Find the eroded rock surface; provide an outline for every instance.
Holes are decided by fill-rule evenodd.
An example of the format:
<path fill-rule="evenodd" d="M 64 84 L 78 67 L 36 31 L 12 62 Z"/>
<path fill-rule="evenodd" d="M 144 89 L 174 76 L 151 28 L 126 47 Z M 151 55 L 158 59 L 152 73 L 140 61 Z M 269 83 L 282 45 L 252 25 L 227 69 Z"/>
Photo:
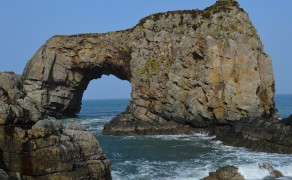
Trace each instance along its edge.
<path fill-rule="evenodd" d="M 243 176 L 238 172 L 238 168 L 237 168 L 233 166 L 226 166 L 219 168 L 214 172 L 210 172 L 208 177 L 203 178 L 202 180 L 245 180 L 244 176 Z"/>
<path fill-rule="evenodd" d="M 165 133 L 158 130 L 170 121 L 185 125 L 196 127 L 207 127 L 211 125 L 220 124 L 241 119 L 243 117 L 271 117 L 274 107 L 274 80 L 271 60 L 265 53 L 260 39 L 247 14 L 233 1 L 218 1 L 216 4 L 204 10 L 177 11 L 151 15 L 141 20 L 138 25 L 128 30 L 103 34 L 89 34 L 70 36 L 56 36 L 48 40 L 39 50 L 27 65 L 23 74 L 24 88 L 28 96 L 42 113 L 58 117 L 66 115 L 74 115 L 79 112 L 82 95 L 90 80 L 106 75 L 112 74 L 121 79 L 130 81 L 132 86 L 131 100 L 126 111 L 105 127 L 105 134 L 144 134 L 148 132 L 153 133 L 153 129 L 158 129 L 157 133 Z"/>
<path fill-rule="evenodd" d="M 232 122 L 225 126 L 221 126 L 216 128 L 215 133 L 217 138 L 225 143 L 229 145 L 241 147 L 245 147 L 255 151 L 278 153 L 292 154 L 292 143 L 291 139 L 292 133 L 292 127 L 290 126 L 279 123 L 279 121 L 263 119 L 257 118 L 258 119 L 251 118 L 247 118 L 241 120 L 237 122 Z"/>
<path fill-rule="evenodd" d="M 18 177 L 32 179 L 111 179 L 110 162 L 103 153 L 97 141 L 93 135 L 88 132 L 72 129 L 64 128 L 59 121 L 52 119 L 45 119 L 39 121 L 29 129 L 25 129 L 18 127 L 14 127 L 0 126 L 0 151 L 1 168 L 5 169 L 10 176 L 11 177 Z"/>
<path fill-rule="evenodd" d="M 203 178 L 202 180 L 243 180 L 246 178 L 238 172 L 238 168 L 234 166 L 224 166 L 219 168 L 214 172 L 210 172 L 208 177 Z M 268 171 L 269 175 L 263 179 L 271 179 L 283 177 L 283 174 L 279 171 L 274 168 L 271 164 L 264 162 L 258 164 L 259 168 L 263 170 Z"/>
<path fill-rule="evenodd" d="M 0 125 L 19 124 L 23 123 L 25 124 L 29 123 L 33 123 L 41 119 L 42 115 L 36 107 L 29 97 L 27 97 L 22 85 L 21 76 L 16 74 L 12 72 L 5 72 L 0 74 Z"/>

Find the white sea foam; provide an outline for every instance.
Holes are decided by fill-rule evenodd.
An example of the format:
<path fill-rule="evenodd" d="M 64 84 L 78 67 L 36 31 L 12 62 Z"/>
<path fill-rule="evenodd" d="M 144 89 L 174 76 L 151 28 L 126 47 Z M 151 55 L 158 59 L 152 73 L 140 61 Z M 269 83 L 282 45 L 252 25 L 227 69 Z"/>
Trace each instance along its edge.
<path fill-rule="evenodd" d="M 254 180 L 257 179 L 262 179 L 270 175 L 269 171 L 265 169 L 260 169 L 258 163 L 255 163 L 251 164 L 247 164 L 239 166 L 238 169 L 239 173 L 243 175 L 245 178 L 246 179 Z"/>
<path fill-rule="evenodd" d="M 242 165 L 237 168 L 239 168 L 239 172 L 247 179 L 253 180 L 256 179 L 263 179 L 266 177 L 270 176 L 270 172 L 266 169 L 263 169 L 259 167 L 259 163 L 254 163 L 252 164 L 248 164 Z M 280 167 L 274 166 L 274 169 L 278 170 L 286 177 L 283 179 L 292 179 L 292 165 L 289 165 L 285 166 L 278 166 Z"/>
<path fill-rule="evenodd" d="M 269 176 L 269 171 L 259 168 L 258 163 L 263 162 L 267 162 L 272 165 L 276 169 L 283 173 L 285 177 L 284 179 L 292 179 L 292 155 L 286 155 L 267 153 L 258 153 L 250 151 L 244 148 L 233 147 L 224 145 L 221 141 L 216 140 L 215 136 L 211 136 L 207 133 L 203 132 L 201 133 L 195 133 L 191 135 L 167 135 L 145 136 L 129 136 L 119 137 L 119 143 L 127 142 L 124 145 L 130 144 L 134 147 L 133 142 L 140 144 L 145 141 L 158 142 L 165 141 L 179 141 L 179 143 L 175 142 L 168 142 L 172 144 L 171 148 L 184 146 L 195 149 L 198 147 L 199 152 L 193 152 L 189 151 L 189 160 L 184 153 L 176 152 L 181 155 L 182 159 L 177 159 L 177 161 L 172 158 L 175 156 L 171 156 L 170 160 L 162 159 L 162 161 L 157 161 L 146 154 L 142 159 L 135 159 L 122 161 L 123 157 L 123 153 L 119 154 L 112 154 L 112 175 L 113 179 L 124 180 L 149 179 L 174 180 L 186 180 L 191 179 L 193 180 L 200 179 L 208 175 L 209 172 L 214 171 L 220 167 L 227 165 L 233 165 L 239 168 L 239 172 L 247 179 L 255 180 L 256 179 L 262 179 Z M 78 122 L 87 127 L 89 131 L 96 132 L 96 131 L 101 132 L 105 121 L 103 118 L 85 118 L 83 119 L 72 119 L 67 123 Z M 154 147 L 153 152 L 160 152 L 159 150 L 155 151 L 156 146 L 150 144 L 150 149 Z M 135 154 L 134 149 L 129 148 L 129 153 Z"/>

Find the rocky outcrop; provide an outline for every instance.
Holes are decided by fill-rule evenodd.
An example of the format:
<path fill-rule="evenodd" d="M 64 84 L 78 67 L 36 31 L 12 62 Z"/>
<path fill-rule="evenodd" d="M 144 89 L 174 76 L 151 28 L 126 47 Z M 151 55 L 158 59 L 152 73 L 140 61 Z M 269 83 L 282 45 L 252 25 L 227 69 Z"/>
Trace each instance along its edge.
<path fill-rule="evenodd" d="M 238 168 L 234 166 L 224 166 L 219 168 L 214 172 L 210 172 L 208 177 L 203 178 L 202 180 L 243 180 L 246 178 L 238 172 Z M 271 179 L 283 177 L 283 174 L 279 171 L 274 168 L 271 164 L 264 162 L 260 163 L 258 163 L 259 169 L 263 170 L 268 171 L 269 175 L 270 176 L 263 178 L 266 179 Z"/>
<path fill-rule="evenodd" d="M 292 115 L 288 116 L 290 117 L 284 118 L 280 121 L 282 124 L 292 126 Z"/>
<path fill-rule="evenodd" d="M 270 177 L 277 178 L 283 177 L 283 175 L 280 171 L 275 169 L 271 164 L 264 162 L 263 163 L 259 163 L 259 168 L 262 169 L 267 170 L 269 172 L 270 176 Z"/>
<path fill-rule="evenodd" d="M 41 119 L 42 115 L 38 110 L 29 97 L 27 97 L 22 85 L 21 76 L 17 75 L 12 72 L 7 72 L 3 73 L 0 73 L 0 125 L 24 124 L 33 123 Z"/>
<path fill-rule="evenodd" d="M 11 72 L 0 73 L 0 179 L 60 179 L 64 178 L 69 179 L 111 179 L 110 166 L 110 162 L 103 153 L 97 141 L 94 136 L 80 128 L 64 128 L 59 121 L 50 118 L 42 119 L 45 114 L 39 111 L 36 105 L 23 88 L 21 77 Z"/>
<path fill-rule="evenodd" d="M 29 129 L 25 129 L 18 127 L 14 127 L 0 126 L 0 164 L 0 168 L 2 168 L 8 173 L 10 177 L 19 177 L 23 179 L 84 179 L 111 179 L 110 167 L 110 163 L 103 153 L 97 141 L 93 135 L 88 132 L 72 129 L 64 128 L 59 121 L 52 119 L 45 119 L 39 121 Z"/>
<path fill-rule="evenodd" d="M 269 152 L 274 153 L 279 153 L 292 154 L 292 143 L 291 139 L 292 133 L 292 127 L 279 123 L 279 121 L 263 119 L 257 119 L 247 118 L 241 120 L 237 122 L 232 122 L 225 126 L 216 127 L 215 132 L 217 138 L 222 141 L 226 144 L 241 147 L 245 147 L 255 151 Z"/>
<path fill-rule="evenodd" d="M 202 180 L 245 180 L 244 176 L 243 176 L 238 172 L 238 168 L 237 168 L 233 166 L 225 166 L 218 169 L 214 172 L 210 172 L 208 177 L 203 178 Z"/>
<path fill-rule="evenodd" d="M 243 117 L 271 117 L 273 110 L 274 80 L 271 60 L 264 52 L 262 43 L 246 12 L 241 9 L 235 1 L 219 1 L 214 5 L 207 8 L 203 11 L 197 10 L 170 12 L 152 15 L 141 20 L 137 26 L 127 30 L 103 34 L 88 34 L 69 36 L 56 36 L 48 40 L 38 51 L 27 65 L 23 74 L 24 89 L 37 108 L 42 113 L 57 117 L 74 115 L 79 112 L 82 95 L 90 80 L 106 75 L 112 74 L 123 80 L 130 80 L 132 87 L 131 100 L 125 113 L 121 114 L 105 127 L 105 134 L 138 134 L 153 133 L 155 128 L 157 133 L 166 133 L 159 130 L 172 120 L 169 130 L 173 129 L 173 123 L 177 127 L 188 125 L 194 127 L 205 127 L 237 120 Z"/>

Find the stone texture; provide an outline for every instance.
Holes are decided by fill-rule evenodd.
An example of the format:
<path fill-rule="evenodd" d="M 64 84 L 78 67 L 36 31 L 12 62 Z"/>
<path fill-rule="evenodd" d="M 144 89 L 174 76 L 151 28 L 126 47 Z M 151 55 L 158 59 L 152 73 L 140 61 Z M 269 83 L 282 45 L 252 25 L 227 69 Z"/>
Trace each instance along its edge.
<path fill-rule="evenodd" d="M 277 153 L 292 154 L 292 143 L 291 139 L 292 133 L 292 126 L 282 124 L 277 121 L 273 120 L 261 119 L 246 118 L 241 120 L 237 122 L 231 122 L 225 126 L 217 127 L 214 132 L 217 138 L 222 141 L 226 144 L 234 146 L 245 147 L 255 151 L 269 152 L 273 153 Z"/>
<path fill-rule="evenodd" d="M 42 114 L 38 110 L 35 105 L 32 103 L 31 99 L 27 97 L 22 84 L 21 76 L 17 75 L 12 72 L 5 72 L 0 74 L 0 125 L 7 124 L 11 124 L 26 123 L 35 122 L 41 118 Z"/>
<path fill-rule="evenodd" d="M 20 177 L 24 179 L 96 179 L 111 179 L 110 166 L 110 162 L 103 153 L 97 141 L 93 135 L 88 132 L 72 129 L 64 128 L 59 121 L 57 121 L 51 118 L 38 121 L 38 122 L 29 129 L 25 129 L 17 127 L 0 126 L 0 164 L 1 164 L 0 168 L 4 168 L 9 173 L 11 177 Z"/>
<path fill-rule="evenodd" d="M 203 178 L 202 180 L 245 180 L 245 178 L 238 172 L 238 168 L 237 168 L 233 166 L 225 166 L 218 169 L 214 172 L 210 172 L 208 177 Z"/>
<path fill-rule="evenodd" d="M 244 180 L 245 178 L 238 172 L 238 168 L 237 168 L 234 166 L 226 166 L 218 168 L 215 172 L 210 172 L 208 177 L 203 178 L 202 180 Z M 264 178 L 265 179 L 271 179 L 283 177 L 283 174 L 279 171 L 277 170 L 271 165 L 269 163 L 263 162 L 264 163 L 259 163 L 258 165 L 260 169 L 266 170 L 268 171 L 270 175 L 269 176 Z"/>
<path fill-rule="evenodd" d="M 206 127 L 238 120 L 244 117 L 272 117 L 274 110 L 274 80 L 271 60 L 265 53 L 260 39 L 247 14 L 233 1 L 219 1 L 214 5 L 202 11 L 198 10 L 169 12 L 151 15 L 141 20 L 137 26 L 127 30 L 102 34 L 83 34 L 71 36 L 55 36 L 47 41 L 38 51 L 26 66 L 23 74 L 24 88 L 29 98 L 36 104 L 39 111 L 45 114 L 57 117 L 74 115 L 79 112 L 82 95 L 90 80 L 106 75 L 112 74 L 123 80 L 130 80 L 132 87 L 131 100 L 126 111 L 106 126 L 105 134 L 122 134 L 121 129 L 130 129 L 123 134 L 166 133 L 160 128 L 174 120 L 178 126 Z"/>

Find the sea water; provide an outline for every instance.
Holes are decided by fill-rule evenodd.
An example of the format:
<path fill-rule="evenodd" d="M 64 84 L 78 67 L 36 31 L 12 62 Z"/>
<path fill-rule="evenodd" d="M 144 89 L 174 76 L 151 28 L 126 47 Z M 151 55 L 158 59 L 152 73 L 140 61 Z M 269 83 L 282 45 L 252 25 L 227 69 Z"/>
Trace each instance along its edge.
<path fill-rule="evenodd" d="M 233 165 L 239 168 L 239 172 L 247 179 L 270 179 L 268 170 L 259 169 L 259 163 L 267 162 L 283 173 L 285 177 L 280 179 L 292 179 L 292 155 L 284 155 L 271 153 L 255 152 L 250 151 L 244 148 L 233 147 L 224 145 L 213 136 L 210 136 L 204 132 L 191 135 L 171 135 L 141 136 L 106 136 L 102 135 L 102 130 L 105 123 L 110 121 L 111 118 L 124 111 L 128 103 L 128 99 L 120 99 L 118 100 L 84 100 L 82 103 L 82 110 L 77 118 L 67 119 L 65 123 L 79 123 L 85 126 L 87 130 L 92 132 L 99 141 L 105 153 L 111 162 L 112 172 L 112 176 L 114 180 L 137 180 L 160 179 L 158 180 L 189 179 L 196 180 L 207 176 L 210 171 L 213 171 L 222 166 L 227 165 Z M 277 108 L 278 108 L 282 117 L 286 117 L 292 114 L 292 95 L 276 95 L 275 99 Z"/>

